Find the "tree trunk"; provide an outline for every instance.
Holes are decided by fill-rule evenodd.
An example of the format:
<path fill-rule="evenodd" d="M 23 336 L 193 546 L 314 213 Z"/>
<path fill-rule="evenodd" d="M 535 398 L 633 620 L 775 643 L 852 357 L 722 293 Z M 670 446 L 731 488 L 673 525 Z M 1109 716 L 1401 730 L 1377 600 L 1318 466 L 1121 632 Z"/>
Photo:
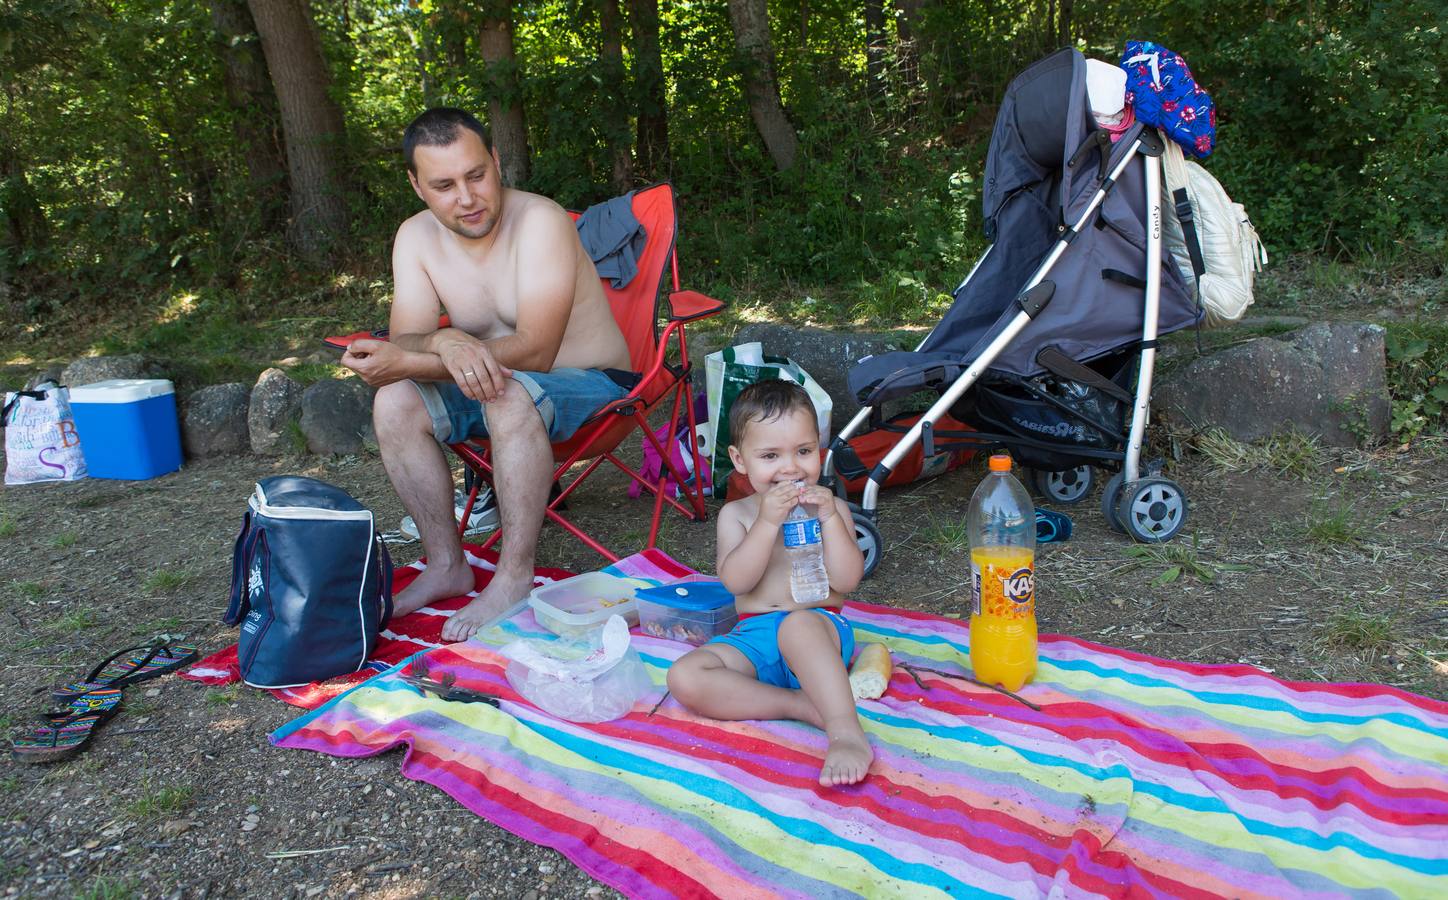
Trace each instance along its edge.
<path fill-rule="evenodd" d="M 234 115 L 232 131 L 247 168 L 250 194 L 257 207 L 261 224 L 268 230 L 283 226 L 286 213 L 287 163 L 277 102 L 251 13 L 243 0 L 209 0 L 211 20 L 219 41 L 218 51 L 222 61 L 225 90 Z"/>
<path fill-rule="evenodd" d="M 637 116 L 636 161 L 640 173 L 652 178 L 667 174 L 670 163 L 667 107 L 664 72 L 660 48 L 658 0 L 631 0 L 629 9 L 634 40 L 634 83 L 636 88 Z"/>
<path fill-rule="evenodd" d="M 490 0 L 484 7 L 484 18 L 479 37 L 479 49 L 485 65 L 491 135 L 500 160 L 504 185 L 514 186 L 525 183 L 529 177 L 530 165 L 525 117 L 513 39 L 511 0 Z"/>
<path fill-rule="evenodd" d="M 248 0 L 280 109 L 288 164 L 292 218 L 290 241 L 306 258 L 323 259 L 346 231 L 347 213 L 340 163 L 344 129 L 341 111 L 326 91 L 330 80 L 319 37 L 304 0 Z"/>
<path fill-rule="evenodd" d="M 605 125 L 611 160 L 611 181 L 616 194 L 625 193 L 632 185 L 632 162 L 629 143 L 629 105 L 627 101 L 627 88 L 622 48 L 622 38 L 619 0 L 601 0 L 600 10 L 602 90 L 607 120 Z"/>
<path fill-rule="evenodd" d="M 876 96 L 884 92 L 884 84 L 885 38 L 884 31 L 885 20 L 884 15 L 883 0 L 865 0 L 864 9 L 867 91 L 870 96 Z"/>
<path fill-rule="evenodd" d="M 798 137 L 784 110 L 775 72 L 766 0 L 728 0 L 730 16 L 738 49 L 746 64 L 743 76 L 744 88 L 752 119 L 778 171 L 788 170 L 794 164 L 798 147 Z"/>
<path fill-rule="evenodd" d="M 1072 46 L 1071 27 L 1071 22 L 1074 5 L 1074 0 L 1060 0 L 1059 15 L 1058 46 Z"/>

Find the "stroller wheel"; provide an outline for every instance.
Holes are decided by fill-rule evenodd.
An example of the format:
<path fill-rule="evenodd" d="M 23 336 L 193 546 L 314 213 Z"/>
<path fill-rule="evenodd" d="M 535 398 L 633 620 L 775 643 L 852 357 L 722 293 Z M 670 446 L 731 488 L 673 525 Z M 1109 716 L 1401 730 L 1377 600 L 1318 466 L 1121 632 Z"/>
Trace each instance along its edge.
<path fill-rule="evenodd" d="M 1079 503 L 1085 499 L 1094 485 L 1094 469 L 1089 465 L 1082 465 L 1074 468 L 1055 471 L 1032 469 L 1029 476 L 1032 489 L 1040 496 L 1057 504 L 1070 505 Z"/>
<path fill-rule="evenodd" d="M 1117 517 L 1127 534 L 1138 542 L 1159 543 L 1170 540 L 1180 532 L 1187 518 L 1188 506 L 1186 498 L 1180 486 L 1170 479 L 1162 477 L 1147 477 L 1125 486 L 1117 503 Z"/>
<path fill-rule="evenodd" d="M 1123 477 L 1122 473 L 1118 472 L 1109 479 L 1104 486 L 1101 498 L 1101 510 L 1106 523 L 1110 529 L 1119 533 L 1126 530 L 1117 516 L 1117 506 L 1121 496 Z"/>
<path fill-rule="evenodd" d="M 864 557 L 863 578 L 869 578 L 878 566 L 883 552 L 883 539 L 875 523 L 861 512 L 854 509 L 853 521 L 855 537 Z"/>

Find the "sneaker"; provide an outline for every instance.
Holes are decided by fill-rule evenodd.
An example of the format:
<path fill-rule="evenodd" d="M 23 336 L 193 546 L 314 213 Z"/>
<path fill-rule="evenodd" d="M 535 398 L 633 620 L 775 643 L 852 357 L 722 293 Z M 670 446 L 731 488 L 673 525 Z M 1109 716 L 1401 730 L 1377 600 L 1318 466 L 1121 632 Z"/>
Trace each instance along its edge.
<path fill-rule="evenodd" d="M 479 492 L 467 525 L 464 534 L 471 535 L 493 531 L 498 527 L 499 520 L 495 496 L 490 485 L 485 485 Z M 400 523 L 399 532 L 409 540 L 419 540 L 419 535 L 412 516 L 406 516 Z M 463 512 L 467 502 L 467 494 L 456 490 L 455 497 L 454 518 L 461 524 Z"/>

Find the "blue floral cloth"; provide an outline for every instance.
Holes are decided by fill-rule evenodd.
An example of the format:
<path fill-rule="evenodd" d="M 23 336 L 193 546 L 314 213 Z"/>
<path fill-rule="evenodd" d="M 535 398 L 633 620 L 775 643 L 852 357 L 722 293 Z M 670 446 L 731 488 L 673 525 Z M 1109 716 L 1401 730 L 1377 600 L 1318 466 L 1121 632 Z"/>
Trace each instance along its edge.
<path fill-rule="evenodd" d="M 1163 46 L 1150 41 L 1129 41 L 1119 63 L 1127 75 L 1125 102 L 1133 106 L 1136 120 L 1161 129 L 1191 156 L 1204 159 L 1212 152 L 1215 143 L 1216 113 L 1212 98 L 1195 81 L 1183 57 Z"/>

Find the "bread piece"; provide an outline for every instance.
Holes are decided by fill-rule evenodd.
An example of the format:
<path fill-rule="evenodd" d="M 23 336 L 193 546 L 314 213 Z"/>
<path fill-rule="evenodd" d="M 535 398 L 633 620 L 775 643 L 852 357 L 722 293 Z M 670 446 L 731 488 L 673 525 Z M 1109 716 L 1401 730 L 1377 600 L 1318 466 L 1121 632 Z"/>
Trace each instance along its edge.
<path fill-rule="evenodd" d="M 860 651 L 850 671 L 849 680 L 853 694 L 856 699 L 876 699 L 885 693 L 892 674 L 892 661 L 888 650 L 883 643 L 866 643 Z"/>

